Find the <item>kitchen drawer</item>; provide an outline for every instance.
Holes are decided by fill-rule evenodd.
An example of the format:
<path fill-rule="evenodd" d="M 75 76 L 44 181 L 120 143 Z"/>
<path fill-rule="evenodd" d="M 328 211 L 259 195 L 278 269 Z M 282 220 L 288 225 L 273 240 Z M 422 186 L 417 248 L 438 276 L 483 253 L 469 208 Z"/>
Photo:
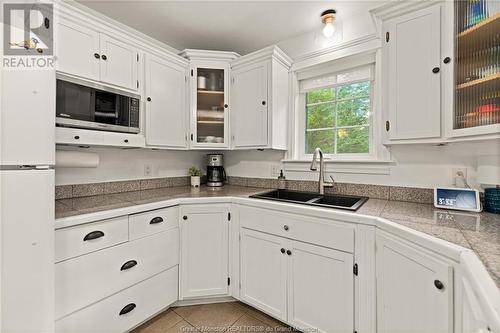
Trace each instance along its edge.
<path fill-rule="evenodd" d="M 176 228 L 137 240 L 125 243 L 86 255 L 55 264 L 56 315 L 57 319 L 91 304 L 152 276 L 179 263 L 179 229 Z M 133 264 L 133 261 L 137 262 L 135 266 L 127 268 L 125 264 Z"/>
<path fill-rule="evenodd" d="M 79 129 L 60 127 L 56 127 L 56 144 L 71 144 L 98 145 L 103 145 L 103 132 L 90 130 Z"/>
<path fill-rule="evenodd" d="M 170 229 L 178 226 L 179 215 L 178 206 L 162 209 L 131 215 L 129 217 L 129 231 L 130 239 L 132 240 Z"/>
<path fill-rule="evenodd" d="M 178 265 L 167 270 L 101 301 L 61 319 L 55 322 L 56 332 L 60 333 L 95 332 L 126 332 L 175 302 L 178 298 Z M 128 304 L 132 304 L 127 309 L 134 308 L 130 312 L 120 315 L 120 313 Z"/>
<path fill-rule="evenodd" d="M 113 146 L 136 147 L 145 147 L 145 137 L 141 134 L 130 134 L 126 133 L 108 132 L 103 133 L 103 140 L 102 145 L 109 146 Z"/>
<path fill-rule="evenodd" d="M 67 228 L 59 229 L 55 231 L 55 261 L 58 262 L 81 255 L 125 242 L 128 240 L 128 217 L 125 216 Z"/>
<path fill-rule="evenodd" d="M 264 209 L 245 206 L 240 206 L 239 211 L 240 225 L 243 227 L 284 237 L 336 249 L 347 252 L 354 252 L 354 240 L 355 226 L 346 222 L 337 221 L 293 214 L 285 213 L 268 209 Z"/>

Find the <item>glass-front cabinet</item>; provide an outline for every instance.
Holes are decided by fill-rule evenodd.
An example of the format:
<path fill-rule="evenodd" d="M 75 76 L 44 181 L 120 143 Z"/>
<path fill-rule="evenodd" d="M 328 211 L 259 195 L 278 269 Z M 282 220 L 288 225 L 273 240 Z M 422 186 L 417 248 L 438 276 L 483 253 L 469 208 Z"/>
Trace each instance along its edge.
<path fill-rule="evenodd" d="M 228 93 L 226 85 L 227 81 L 227 70 L 224 68 L 214 68 L 198 67 L 194 68 L 193 75 L 196 86 L 195 98 L 197 102 L 193 104 L 195 110 L 193 140 L 196 145 L 204 145 L 211 146 L 215 145 L 224 147 L 228 146 L 227 135 L 228 101 L 227 97 Z"/>
<path fill-rule="evenodd" d="M 498 132 L 500 125 L 500 0 L 460 0 L 455 2 L 455 88 L 453 122 L 454 135 L 462 135 Z"/>
<path fill-rule="evenodd" d="M 236 53 L 187 49 L 180 54 L 190 60 L 190 119 L 190 147 L 198 149 L 227 149 L 230 147 L 229 136 L 229 121 L 230 111 L 229 90 L 230 62 L 240 56 Z"/>

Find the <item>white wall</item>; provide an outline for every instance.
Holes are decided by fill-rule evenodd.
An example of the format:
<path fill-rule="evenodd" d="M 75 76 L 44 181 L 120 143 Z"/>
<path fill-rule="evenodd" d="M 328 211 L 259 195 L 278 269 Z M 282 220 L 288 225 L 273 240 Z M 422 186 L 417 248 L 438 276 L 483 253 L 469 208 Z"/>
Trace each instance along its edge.
<path fill-rule="evenodd" d="M 58 168 L 56 165 L 56 185 L 88 183 L 121 180 L 182 176 L 187 176 L 188 168 L 194 165 L 200 167 L 205 165 L 205 152 L 152 150 L 140 149 L 98 148 L 83 149 L 79 148 L 65 148 L 60 149 L 71 150 L 75 150 L 98 153 L 100 160 L 99 165 L 95 168 Z M 152 173 L 150 177 L 145 176 L 144 166 L 147 164 L 151 165 Z"/>
<path fill-rule="evenodd" d="M 468 183 L 475 188 L 480 188 L 476 181 L 477 160 L 484 156 L 500 156 L 500 139 L 495 141 L 454 143 L 446 146 L 417 145 L 395 146 L 391 148 L 393 163 L 387 165 L 389 174 L 351 173 L 328 172 L 339 182 L 408 186 L 430 188 L 438 186 L 451 186 L 454 182 L 453 169 L 466 169 Z M 254 151 L 248 152 L 242 151 L 226 152 L 226 171 L 229 176 L 235 176 L 265 178 L 275 177 L 272 173 L 272 166 L 277 165 L 285 170 L 285 175 L 288 179 L 301 180 L 317 180 L 318 176 L 317 172 L 286 171 L 290 164 L 283 165 L 280 161 L 283 157 L 283 153 L 270 151 Z M 334 170 L 336 165 L 329 165 L 327 170 Z"/>

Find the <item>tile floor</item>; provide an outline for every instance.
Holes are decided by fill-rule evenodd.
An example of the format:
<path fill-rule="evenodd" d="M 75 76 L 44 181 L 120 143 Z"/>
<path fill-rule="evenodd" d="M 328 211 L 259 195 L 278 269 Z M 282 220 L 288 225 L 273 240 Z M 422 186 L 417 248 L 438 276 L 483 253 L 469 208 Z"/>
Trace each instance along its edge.
<path fill-rule="evenodd" d="M 199 305 L 170 308 L 134 330 L 133 333 L 171 333 L 192 332 L 196 333 L 201 332 L 299 332 L 257 310 L 239 302 L 232 302 L 230 303 L 223 303 Z"/>

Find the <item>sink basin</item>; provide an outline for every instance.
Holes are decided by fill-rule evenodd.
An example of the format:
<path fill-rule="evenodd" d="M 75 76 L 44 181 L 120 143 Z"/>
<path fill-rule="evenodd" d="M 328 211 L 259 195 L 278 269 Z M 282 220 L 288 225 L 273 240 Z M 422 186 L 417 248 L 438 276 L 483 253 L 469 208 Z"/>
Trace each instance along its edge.
<path fill-rule="evenodd" d="M 269 192 L 253 195 L 249 197 L 254 198 L 279 201 L 292 203 L 303 204 L 314 206 L 333 208 L 355 211 L 365 203 L 368 199 L 367 197 L 363 197 L 344 195 L 322 195 L 311 192 L 307 192 L 287 190 L 274 190 Z"/>
<path fill-rule="evenodd" d="M 306 202 L 312 200 L 318 199 L 319 195 L 316 193 L 305 192 L 286 190 L 274 190 L 269 192 L 268 192 L 251 196 L 251 197 L 258 198 L 273 200 L 284 201 L 289 201 Z"/>

